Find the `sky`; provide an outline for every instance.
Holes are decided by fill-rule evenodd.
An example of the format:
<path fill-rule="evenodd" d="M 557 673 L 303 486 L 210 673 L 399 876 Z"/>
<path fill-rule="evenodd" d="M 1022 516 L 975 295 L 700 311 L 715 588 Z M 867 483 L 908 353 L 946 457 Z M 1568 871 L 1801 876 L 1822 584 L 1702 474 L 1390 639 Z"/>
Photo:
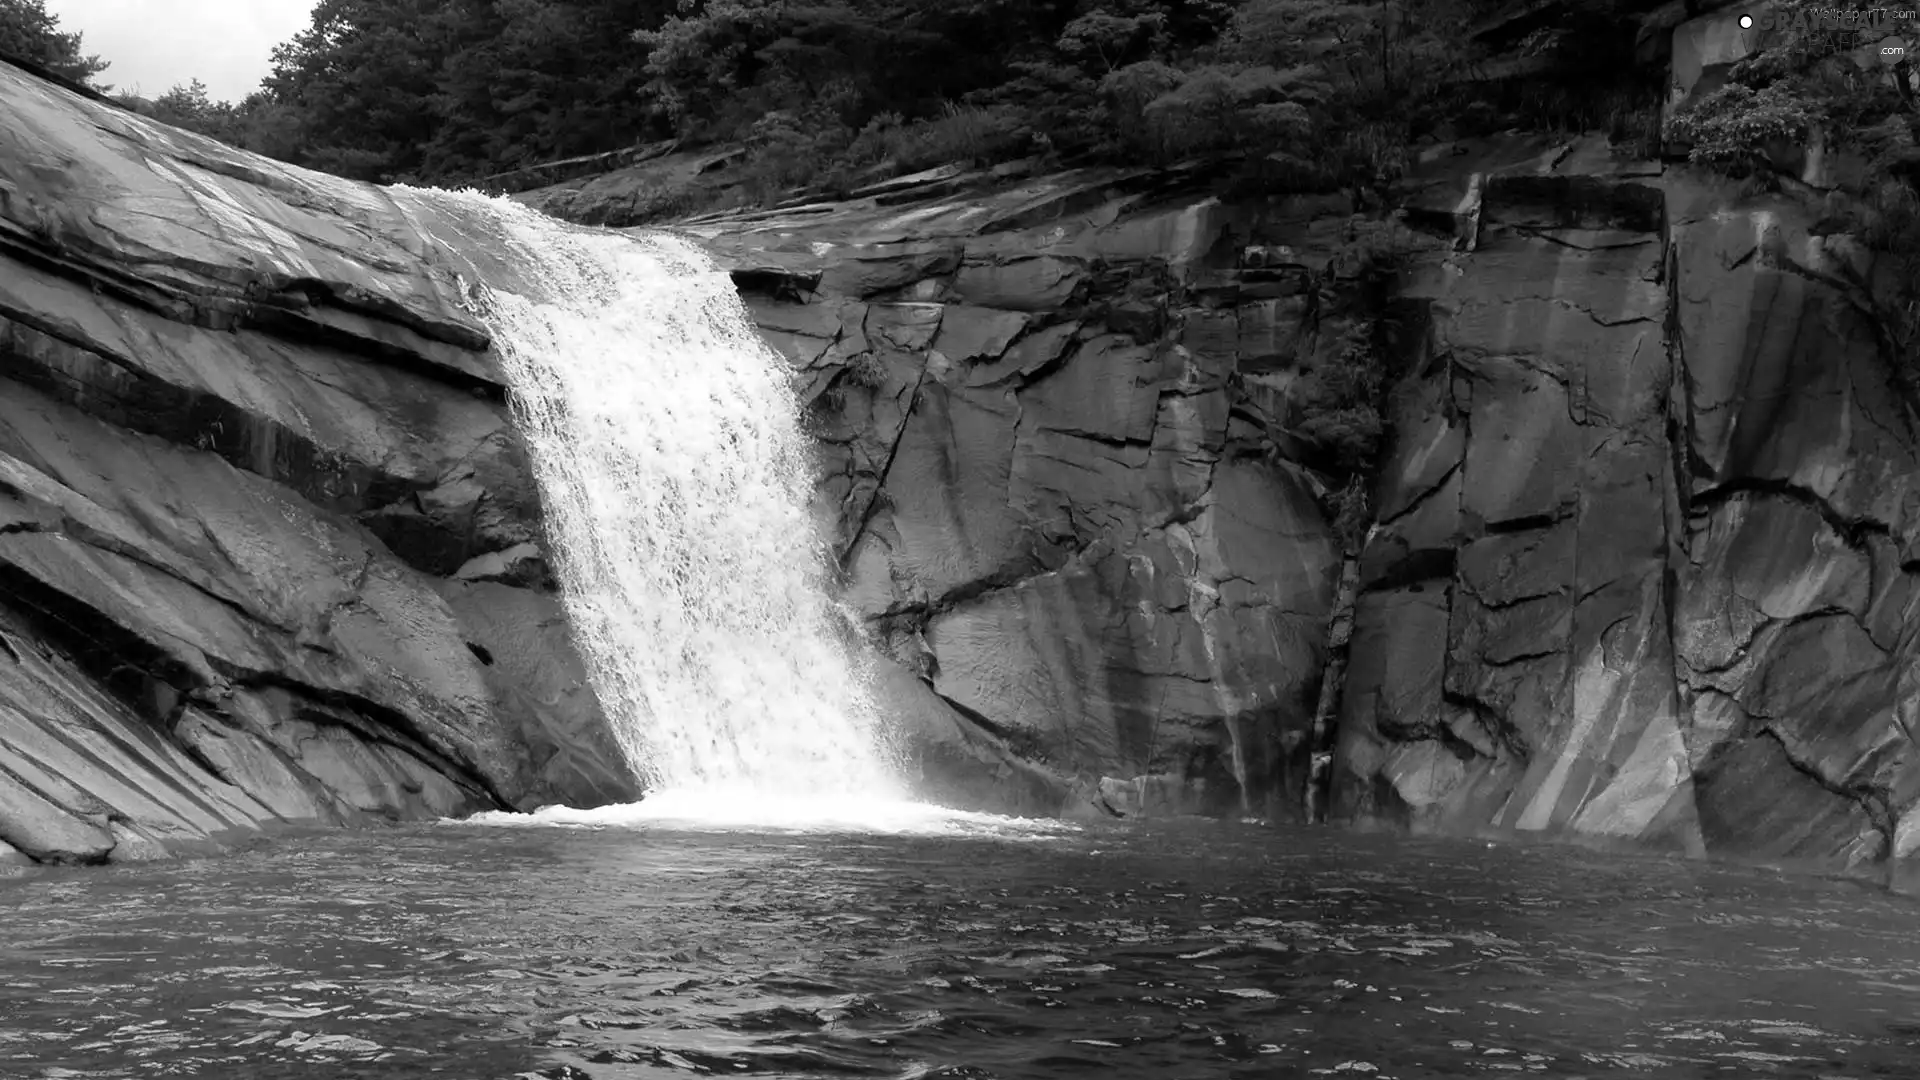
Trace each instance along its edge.
<path fill-rule="evenodd" d="M 306 26 L 315 0 L 45 0 L 45 9 L 58 18 L 61 31 L 81 31 L 83 51 L 109 61 L 111 66 L 95 80 L 121 92 L 136 92 L 151 99 L 196 77 L 204 82 L 212 99 L 237 101 L 253 91 L 269 70 L 272 49 Z"/>

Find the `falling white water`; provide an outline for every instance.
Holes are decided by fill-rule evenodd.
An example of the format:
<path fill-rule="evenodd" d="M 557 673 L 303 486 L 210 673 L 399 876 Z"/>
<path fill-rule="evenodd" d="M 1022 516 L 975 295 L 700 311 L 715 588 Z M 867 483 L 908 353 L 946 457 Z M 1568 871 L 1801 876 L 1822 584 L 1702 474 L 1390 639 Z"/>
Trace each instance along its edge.
<path fill-rule="evenodd" d="M 624 234 L 568 227 L 506 200 L 469 193 L 404 191 L 441 218 L 481 224 L 507 246 L 522 295 L 495 289 L 483 302 L 543 499 L 547 532 L 574 634 L 604 709 L 649 797 L 623 815 L 782 820 L 836 799 L 898 804 L 904 797 L 863 673 L 829 603 L 808 498 L 810 475 L 788 370 L 759 338 L 729 278 L 699 249 L 672 236 Z"/>

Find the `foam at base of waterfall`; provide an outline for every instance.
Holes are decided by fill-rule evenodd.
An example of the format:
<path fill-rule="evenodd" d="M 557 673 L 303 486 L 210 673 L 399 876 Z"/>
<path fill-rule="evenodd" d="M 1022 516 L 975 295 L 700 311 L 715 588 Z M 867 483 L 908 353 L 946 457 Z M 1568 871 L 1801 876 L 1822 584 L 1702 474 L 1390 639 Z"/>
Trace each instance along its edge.
<path fill-rule="evenodd" d="M 831 833 L 855 832 L 890 835 L 973 836 L 1038 839 L 1078 831 L 1076 826 L 1056 820 L 1027 819 L 953 809 L 886 797 L 841 796 L 784 797 L 757 791 L 722 787 L 670 790 L 652 794 L 640 802 L 586 809 L 550 805 L 529 813 L 485 812 L 463 820 L 461 824 L 512 827 L 632 828 L 655 827 L 684 831 Z"/>

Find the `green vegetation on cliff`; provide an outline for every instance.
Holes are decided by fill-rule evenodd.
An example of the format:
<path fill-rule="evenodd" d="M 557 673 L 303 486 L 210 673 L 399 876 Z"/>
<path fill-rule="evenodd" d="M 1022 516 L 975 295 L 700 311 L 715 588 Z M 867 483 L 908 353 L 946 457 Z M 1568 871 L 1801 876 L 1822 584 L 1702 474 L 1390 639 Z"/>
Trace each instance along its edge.
<path fill-rule="evenodd" d="M 1846 52 L 1833 46 L 1856 41 L 1821 33 L 1772 33 L 1759 50 L 1731 66 L 1723 84 L 1674 116 L 1667 134 L 1686 148 L 1692 162 L 1747 180 L 1752 188 L 1822 198 L 1826 213 L 1816 232 L 1850 235 L 1872 255 L 1869 268 L 1841 263 L 1849 292 L 1874 315 L 1896 380 L 1913 412 L 1920 415 L 1920 105 L 1911 86 L 1911 54 L 1886 64 L 1872 38 L 1904 26 L 1882 22 L 1877 32 L 1857 35 L 1864 48 Z M 1856 11 L 1853 24 L 1866 28 L 1868 5 L 1795 2 L 1780 5 L 1782 21 L 1804 14 L 1815 27 L 1824 14 Z M 1825 149 L 1823 175 L 1806 175 L 1806 150 L 1817 144 Z"/>

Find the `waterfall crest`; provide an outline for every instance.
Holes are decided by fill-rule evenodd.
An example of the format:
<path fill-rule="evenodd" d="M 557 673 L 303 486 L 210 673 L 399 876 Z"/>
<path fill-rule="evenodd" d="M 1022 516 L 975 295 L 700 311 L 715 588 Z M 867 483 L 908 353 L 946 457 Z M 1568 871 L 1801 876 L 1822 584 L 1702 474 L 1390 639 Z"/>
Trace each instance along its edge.
<path fill-rule="evenodd" d="M 548 543 L 578 647 L 621 746 L 649 792 L 749 798 L 900 798 L 903 791 L 859 659 L 837 627 L 823 578 L 825 562 L 809 508 L 808 452 L 787 367 L 760 338 L 727 275 L 693 244 L 665 235 L 629 235 L 569 227 L 502 198 L 409 189 L 404 194 L 440 214 L 480 223 L 504 244 L 527 295 L 495 290 L 485 297 L 485 309 L 543 501 Z"/>

